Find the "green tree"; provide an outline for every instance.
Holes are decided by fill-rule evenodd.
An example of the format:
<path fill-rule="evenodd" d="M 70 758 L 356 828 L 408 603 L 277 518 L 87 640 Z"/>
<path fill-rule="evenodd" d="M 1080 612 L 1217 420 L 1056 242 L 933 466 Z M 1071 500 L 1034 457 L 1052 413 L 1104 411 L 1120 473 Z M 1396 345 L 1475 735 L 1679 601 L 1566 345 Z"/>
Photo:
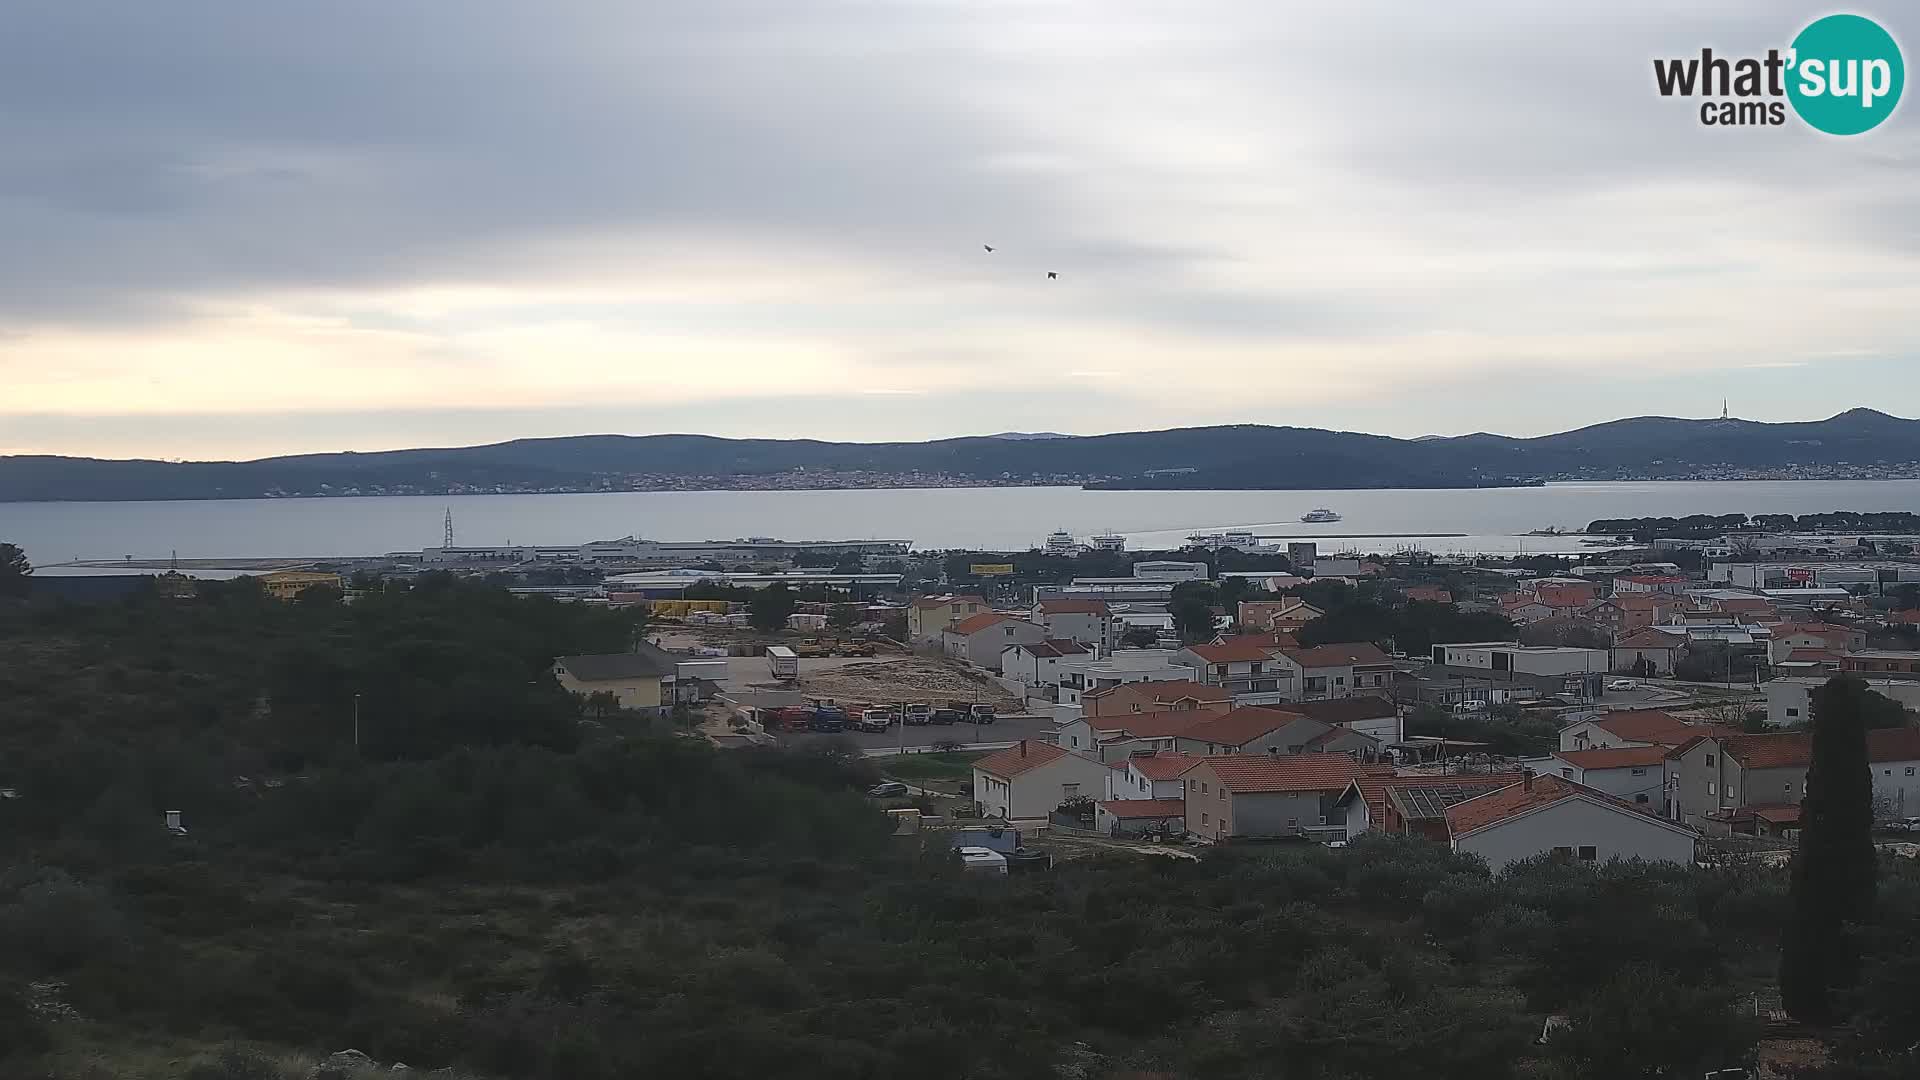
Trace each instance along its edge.
<path fill-rule="evenodd" d="M 1183 643 L 1194 644 L 1211 640 L 1215 635 L 1213 608 L 1217 598 L 1216 589 L 1208 582 L 1184 582 L 1174 587 L 1168 610 L 1175 620 L 1175 627 Z"/>
<path fill-rule="evenodd" d="M 1876 885 L 1875 851 L 1872 842 L 1872 782 L 1866 747 L 1867 683 L 1841 675 L 1830 680 L 1812 695 L 1812 754 L 1802 806 L 1801 829 L 1791 879 L 1792 914 L 1783 934 L 1779 979 L 1784 1006 L 1797 1020 L 1824 1025 L 1839 1019 L 1835 991 L 1852 986 L 1859 968 L 1849 927 L 1865 921 L 1871 913 Z"/>
<path fill-rule="evenodd" d="M 828 619 L 829 625 L 842 630 L 855 626 L 860 620 L 860 611 L 856 605 L 848 604 L 838 604 L 831 609 Z"/>
<path fill-rule="evenodd" d="M 23 550 L 11 543 L 0 543 L 0 596 L 24 596 L 27 590 L 29 578 L 33 569 Z"/>
<path fill-rule="evenodd" d="M 1126 647 L 1133 648 L 1152 648 L 1158 640 L 1158 635 L 1156 631 L 1147 627 L 1134 627 L 1127 630 L 1121 637 L 1121 644 Z"/>
<path fill-rule="evenodd" d="M 749 623 L 756 629 L 766 632 L 773 632 L 785 628 L 798 602 L 785 582 L 776 582 L 764 588 L 756 591 L 749 601 Z"/>

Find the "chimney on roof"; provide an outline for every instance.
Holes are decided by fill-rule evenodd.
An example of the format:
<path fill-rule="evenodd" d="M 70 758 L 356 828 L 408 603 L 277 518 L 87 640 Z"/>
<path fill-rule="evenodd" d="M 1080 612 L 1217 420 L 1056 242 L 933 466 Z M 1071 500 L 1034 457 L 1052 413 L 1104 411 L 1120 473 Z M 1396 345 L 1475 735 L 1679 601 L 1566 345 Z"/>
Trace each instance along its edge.
<path fill-rule="evenodd" d="M 1024 759 L 1027 755 L 1027 742 L 1023 738 L 1019 743 L 1020 756 Z"/>
<path fill-rule="evenodd" d="M 1523 790 L 1527 791 L 1531 791 L 1533 787 L 1534 774 L 1533 770 L 1522 768 L 1522 782 Z"/>

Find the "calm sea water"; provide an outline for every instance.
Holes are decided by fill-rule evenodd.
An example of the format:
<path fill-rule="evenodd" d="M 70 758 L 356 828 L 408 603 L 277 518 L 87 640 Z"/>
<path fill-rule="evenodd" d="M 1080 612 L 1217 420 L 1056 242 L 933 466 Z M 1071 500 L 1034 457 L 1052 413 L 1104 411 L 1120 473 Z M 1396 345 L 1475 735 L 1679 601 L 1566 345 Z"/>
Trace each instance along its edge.
<path fill-rule="evenodd" d="M 1795 481 L 1554 484 L 1538 488 L 1452 490 L 1115 492 L 1060 488 L 865 490 L 813 492 L 677 492 L 97 503 L 0 503 L 0 540 L 20 544 L 37 565 L 76 559 L 144 558 L 303 557 L 373 555 L 439 544 L 444 513 L 452 509 L 459 544 L 565 544 L 632 535 L 667 541 L 770 535 L 790 539 L 902 538 L 922 548 L 1025 550 L 1058 528 L 1086 537 L 1105 530 L 1122 533 L 1134 548 L 1177 546 L 1191 531 L 1239 528 L 1316 537 L 1325 551 L 1350 547 L 1384 552 L 1412 543 L 1436 551 L 1534 552 L 1580 550 L 1577 540 L 1521 535 L 1548 526 L 1579 528 L 1595 518 L 1740 512 L 1920 511 L 1920 480 L 1906 481 Z M 1342 540 L 1366 533 L 1463 533 L 1462 538 L 1422 540 Z M 1320 506 L 1344 515 L 1337 525 L 1303 525 L 1298 517 Z"/>

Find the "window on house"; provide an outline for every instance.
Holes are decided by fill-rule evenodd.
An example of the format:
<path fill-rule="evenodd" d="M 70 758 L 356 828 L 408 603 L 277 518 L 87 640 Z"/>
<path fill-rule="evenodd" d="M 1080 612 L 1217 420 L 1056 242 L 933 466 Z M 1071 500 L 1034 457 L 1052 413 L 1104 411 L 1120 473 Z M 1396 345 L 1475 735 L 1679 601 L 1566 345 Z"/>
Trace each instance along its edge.
<path fill-rule="evenodd" d="M 1217 798 L 1221 801 L 1225 801 L 1227 798 L 1227 792 L 1224 787 L 1217 791 Z"/>
<path fill-rule="evenodd" d="M 1790 717 L 1796 717 L 1800 715 L 1800 710 L 1797 708 L 1786 708 L 1786 715 Z"/>
<path fill-rule="evenodd" d="M 1572 775 L 1572 769 L 1569 767 L 1564 767 L 1559 770 L 1563 778 L 1571 779 Z"/>
<path fill-rule="evenodd" d="M 1910 777 L 1915 775 L 1916 771 L 1915 767 L 1910 766 L 1905 768 L 1904 775 Z"/>
<path fill-rule="evenodd" d="M 1136 703 L 1132 705 L 1131 711 L 1134 713 L 1138 713 L 1142 712 L 1142 706 Z"/>
<path fill-rule="evenodd" d="M 1707 794 L 1711 796 L 1717 794 L 1716 786 L 1715 782 L 1711 780 L 1707 782 Z"/>
<path fill-rule="evenodd" d="M 1635 776 L 1643 776 L 1646 772 L 1646 768 L 1634 768 L 1630 770 L 1630 775 Z"/>
<path fill-rule="evenodd" d="M 1715 764 L 1715 759 L 1713 754 L 1710 753 L 1705 756 L 1705 765 L 1712 768 Z"/>
<path fill-rule="evenodd" d="M 1288 828 L 1293 829 L 1298 829 L 1297 818 L 1290 817 L 1288 820 Z"/>
<path fill-rule="evenodd" d="M 1062 785 L 1062 792 L 1063 798 L 1073 798 L 1078 796 L 1080 791 L 1080 784 L 1076 783 L 1068 783 Z"/>
<path fill-rule="evenodd" d="M 1203 781 L 1201 784 L 1201 788 L 1202 794 L 1207 794 L 1209 790 L 1209 787 L 1207 783 Z"/>
<path fill-rule="evenodd" d="M 1736 790 L 1734 784 L 1728 784 L 1725 789 L 1726 796 L 1729 800 L 1736 798 Z"/>
<path fill-rule="evenodd" d="M 1345 686 L 1345 678 L 1341 676 L 1339 677 L 1335 677 L 1334 681 L 1335 685 Z"/>
<path fill-rule="evenodd" d="M 1634 800 L 1637 804 L 1647 804 L 1649 801 L 1649 797 L 1645 794 L 1637 794 Z"/>
<path fill-rule="evenodd" d="M 1597 861 L 1597 850 L 1596 846 L 1589 845 L 1579 846 L 1578 857 L 1583 861 Z"/>
<path fill-rule="evenodd" d="M 1202 812 L 1201 817 L 1201 823 L 1204 825 L 1209 823 L 1209 816 L 1206 812 Z"/>
<path fill-rule="evenodd" d="M 1572 857 L 1573 849 L 1569 846 L 1557 846 L 1552 849 L 1553 856 L 1557 859 L 1567 859 Z"/>

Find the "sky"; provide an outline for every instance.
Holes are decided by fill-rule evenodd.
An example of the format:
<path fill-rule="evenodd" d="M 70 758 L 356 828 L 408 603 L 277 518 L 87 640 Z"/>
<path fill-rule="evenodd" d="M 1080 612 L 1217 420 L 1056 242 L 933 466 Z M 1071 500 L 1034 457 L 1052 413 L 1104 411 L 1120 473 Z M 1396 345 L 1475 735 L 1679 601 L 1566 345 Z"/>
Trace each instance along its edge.
<path fill-rule="evenodd" d="M 1657 96 L 1653 58 L 1765 53 L 1832 8 L 1804 3 L 1437 4 L 1247 0 L 454 0 L 93 4 L 30 0 L 9 7 L 0 61 L 0 452 L 211 459 L 604 432 L 885 440 L 1036 430 L 1087 433 L 1220 423 L 1297 424 L 1411 436 L 1485 430 L 1527 436 L 1642 414 L 1808 420 L 1864 404 L 1911 416 L 1920 395 L 1920 110 L 1911 100 L 1871 134 L 1837 139 L 1803 126 L 1703 128 L 1694 103 Z M 1920 13 L 1888 3 L 1871 14 L 1920 57 Z"/>

